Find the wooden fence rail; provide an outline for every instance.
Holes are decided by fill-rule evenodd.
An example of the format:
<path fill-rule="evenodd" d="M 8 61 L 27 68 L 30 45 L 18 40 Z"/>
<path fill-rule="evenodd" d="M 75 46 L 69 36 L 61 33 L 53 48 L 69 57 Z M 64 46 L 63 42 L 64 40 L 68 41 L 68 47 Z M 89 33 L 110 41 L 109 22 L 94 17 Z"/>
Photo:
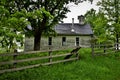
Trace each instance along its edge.
<path fill-rule="evenodd" d="M 117 53 L 115 52 L 119 50 L 116 49 L 116 45 L 119 45 L 118 47 L 120 48 L 120 43 L 116 43 L 114 44 L 107 44 L 109 45 L 103 44 L 93 44 L 91 45 L 92 51 L 92 55 L 93 57 L 97 55 L 102 55 L 112 53 Z"/>
<path fill-rule="evenodd" d="M 60 50 L 55 50 L 41 51 L 33 51 L 29 53 L 28 52 L 24 53 L 20 53 L 6 54 L 1 54 L 0 57 L 13 56 L 13 60 L 3 61 L 1 62 L 0 60 L 0 67 L 4 65 L 13 65 L 13 67 L 12 68 L 4 69 L 0 70 L 0 73 L 3 73 L 8 72 L 21 70 L 29 68 L 32 68 L 40 66 L 49 65 L 58 63 L 70 61 L 77 60 L 79 59 L 79 55 L 78 52 L 81 47 L 77 47 L 70 52 L 70 53 L 61 54 L 57 54 L 55 55 L 51 53 L 55 51 L 59 51 Z M 35 53 L 40 54 L 42 53 L 40 52 L 48 52 L 48 56 L 43 56 L 39 57 L 29 58 L 17 60 L 17 57 L 21 55 L 28 54 L 26 55 L 33 54 L 34 53 L 35 55 Z M 44 60 L 42 59 L 47 59 L 48 61 L 48 62 L 33 64 L 35 65 L 31 65 L 20 67 L 16 67 L 17 64 L 20 63 L 33 61 L 40 60 Z M 51 59 L 61 57 L 69 56 L 70 55 L 75 55 L 73 57 L 66 59 L 63 58 L 62 60 L 56 60 L 56 61 Z"/>
<path fill-rule="evenodd" d="M 53 49 L 46 50 L 34 51 L 21 52 L 17 53 L 8 53 L 0 54 L 0 56 L 8 56 L 21 55 L 30 54 L 39 53 L 37 54 L 47 52 L 53 51 L 51 52 L 64 50 L 71 49 L 80 48 L 77 46 L 73 46 L 71 47 L 63 48 L 57 49 L 51 50 Z"/>

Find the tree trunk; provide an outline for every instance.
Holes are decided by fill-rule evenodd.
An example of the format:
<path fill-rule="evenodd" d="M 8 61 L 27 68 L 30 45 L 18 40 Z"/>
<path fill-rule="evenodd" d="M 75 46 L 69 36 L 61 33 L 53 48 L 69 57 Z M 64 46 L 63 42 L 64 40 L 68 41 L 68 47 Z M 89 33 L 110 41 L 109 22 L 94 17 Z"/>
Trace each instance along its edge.
<path fill-rule="evenodd" d="M 38 20 L 38 27 L 35 28 L 34 37 L 34 51 L 40 50 L 40 45 L 42 33 L 45 27 L 46 21 L 46 19 L 42 19 L 44 20 L 40 23 L 40 20 Z"/>
<path fill-rule="evenodd" d="M 41 36 L 42 32 L 36 32 L 34 36 L 34 51 L 40 50 L 40 46 Z"/>

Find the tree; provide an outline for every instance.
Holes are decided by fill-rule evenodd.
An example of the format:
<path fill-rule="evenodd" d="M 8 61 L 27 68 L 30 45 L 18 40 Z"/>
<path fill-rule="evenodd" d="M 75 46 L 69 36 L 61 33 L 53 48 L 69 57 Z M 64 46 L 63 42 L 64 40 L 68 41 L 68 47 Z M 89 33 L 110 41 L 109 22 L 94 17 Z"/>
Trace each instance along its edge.
<path fill-rule="evenodd" d="M 105 14 L 104 15 L 108 20 L 109 28 L 109 32 L 110 30 L 112 34 L 113 32 L 113 34 L 116 38 L 116 41 L 117 42 L 115 43 L 119 43 L 120 31 L 120 27 L 119 29 L 120 25 L 120 18 L 119 20 L 120 16 L 120 0 L 102 0 L 98 2 L 99 7 L 100 5 L 100 11 Z M 119 48 L 118 45 L 118 44 L 117 45 L 117 50 Z"/>
<path fill-rule="evenodd" d="M 94 33 L 94 35 L 95 35 L 97 39 L 97 43 L 104 43 L 108 41 L 111 37 L 110 35 L 112 34 L 109 34 L 108 26 L 107 22 L 108 22 L 106 17 L 105 17 L 103 13 L 99 12 L 97 14 L 96 10 L 92 9 L 85 14 L 86 18 L 86 20 L 85 18 L 86 22 L 90 24 Z"/>
<path fill-rule="evenodd" d="M 85 18 L 85 22 L 90 24 L 93 30 L 94 30 L 95 25 L 92 23 L 96 20 L 97 16 L 96 10 L 95 10 L 92 8 L 91 10 L 87 11 L 85 15 L 84 14 Z"/>
<path fill-rule="evenodd" d="M 85 1 L 87 0 L 2 0 L 2 3 L 1 3 L 4 7 L 5 8 L 11 13 L 9 14 L 16 14 L 14 17 L 13 15 L 14 19 L 16 18 L 20 19 L 18 18 L 22 18 L 24 19 L 25 17 L 25 20 L 22 20 L 24 21 L 26 20 L 29 21 L 32 28 L 30 30 L 27 26 L 25 29 L 26 33 L 26 35 L 33 36 L 34 36 L 34 50 L 39 50 L 40 48 L 40 44 L 41 36 L 44 34 L 53 34 L 54 32 L 55 31 L 51 28 L 59 22 L 63 20 L 62 19 L 66 17 L 65 14 L 70 11 L 69 10 L 67 6 L 67 4 L 71 2 L 80 3 L 84 1 Z M 92 1 L 93 0 L 89 0 L 87 1 Z"/>
<path fill-rule="evenodd" d="M 12 50 L 17 49 L 17 47 L 18 47 L 16 42 L 20 42 L 21 46 L 23 45 L 23 36 L 22 31 L 20 27 L 21 26 L 25 26 L 26 24 L 25 20 L 24 22 L 22 21 L 26 19 L 24 18 L 20 18 L 18 19 L 13 16 L 16 14 L 10 14 L 8 10 L 2 5 L 3 1 L 1 1 L 0 4 L 1 4 L 0 7 L 0 47 L 1 45 L 0 49 L 1 47 L 6 49 L 7 52 L 10 52 Z"/>

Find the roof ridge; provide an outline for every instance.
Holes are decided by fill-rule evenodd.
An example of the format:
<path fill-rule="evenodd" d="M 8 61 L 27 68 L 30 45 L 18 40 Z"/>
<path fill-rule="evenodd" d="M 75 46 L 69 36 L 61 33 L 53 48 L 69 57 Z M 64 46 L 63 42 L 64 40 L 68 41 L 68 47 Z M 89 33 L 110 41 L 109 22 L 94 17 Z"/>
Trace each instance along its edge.
<path fill-rule="evenodd" d="M 73 24 L 71 23 L 57 23 L 60 24 Z M 80 24 L 78 23 L 73 23 L 76 24 Z"/>
<path fill-rule="evenodd" d="M 74 23 L 75 24 L 83 26 L 84 25 L 91 25 L 88 23 L 84 24 Z M 56 25 L 63 24 L 73 24 L 71 23 L 59 23 Z"/>

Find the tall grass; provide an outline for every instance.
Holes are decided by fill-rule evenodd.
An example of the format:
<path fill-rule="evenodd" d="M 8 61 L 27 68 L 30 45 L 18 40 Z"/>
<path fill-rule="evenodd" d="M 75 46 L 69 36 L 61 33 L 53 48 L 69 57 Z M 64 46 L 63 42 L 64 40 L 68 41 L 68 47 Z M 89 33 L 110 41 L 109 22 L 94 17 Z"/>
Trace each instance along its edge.
<path fill-rule="evenodd" d="M 90 49 L 86 49 L 84 48 L 79 51 L 80 56 L 80 60 L 79 61 L 75 61 L 64 63 L 54 64 L 56 65 L 45 66 L 29 69 L 8 73 L 0 74 L 0 80 L 120 80 L 120 52 L 115 54 L 109 54 L 106 56 L 97 56 L 93 58 L 91 55 L 91 51 Z"/>

